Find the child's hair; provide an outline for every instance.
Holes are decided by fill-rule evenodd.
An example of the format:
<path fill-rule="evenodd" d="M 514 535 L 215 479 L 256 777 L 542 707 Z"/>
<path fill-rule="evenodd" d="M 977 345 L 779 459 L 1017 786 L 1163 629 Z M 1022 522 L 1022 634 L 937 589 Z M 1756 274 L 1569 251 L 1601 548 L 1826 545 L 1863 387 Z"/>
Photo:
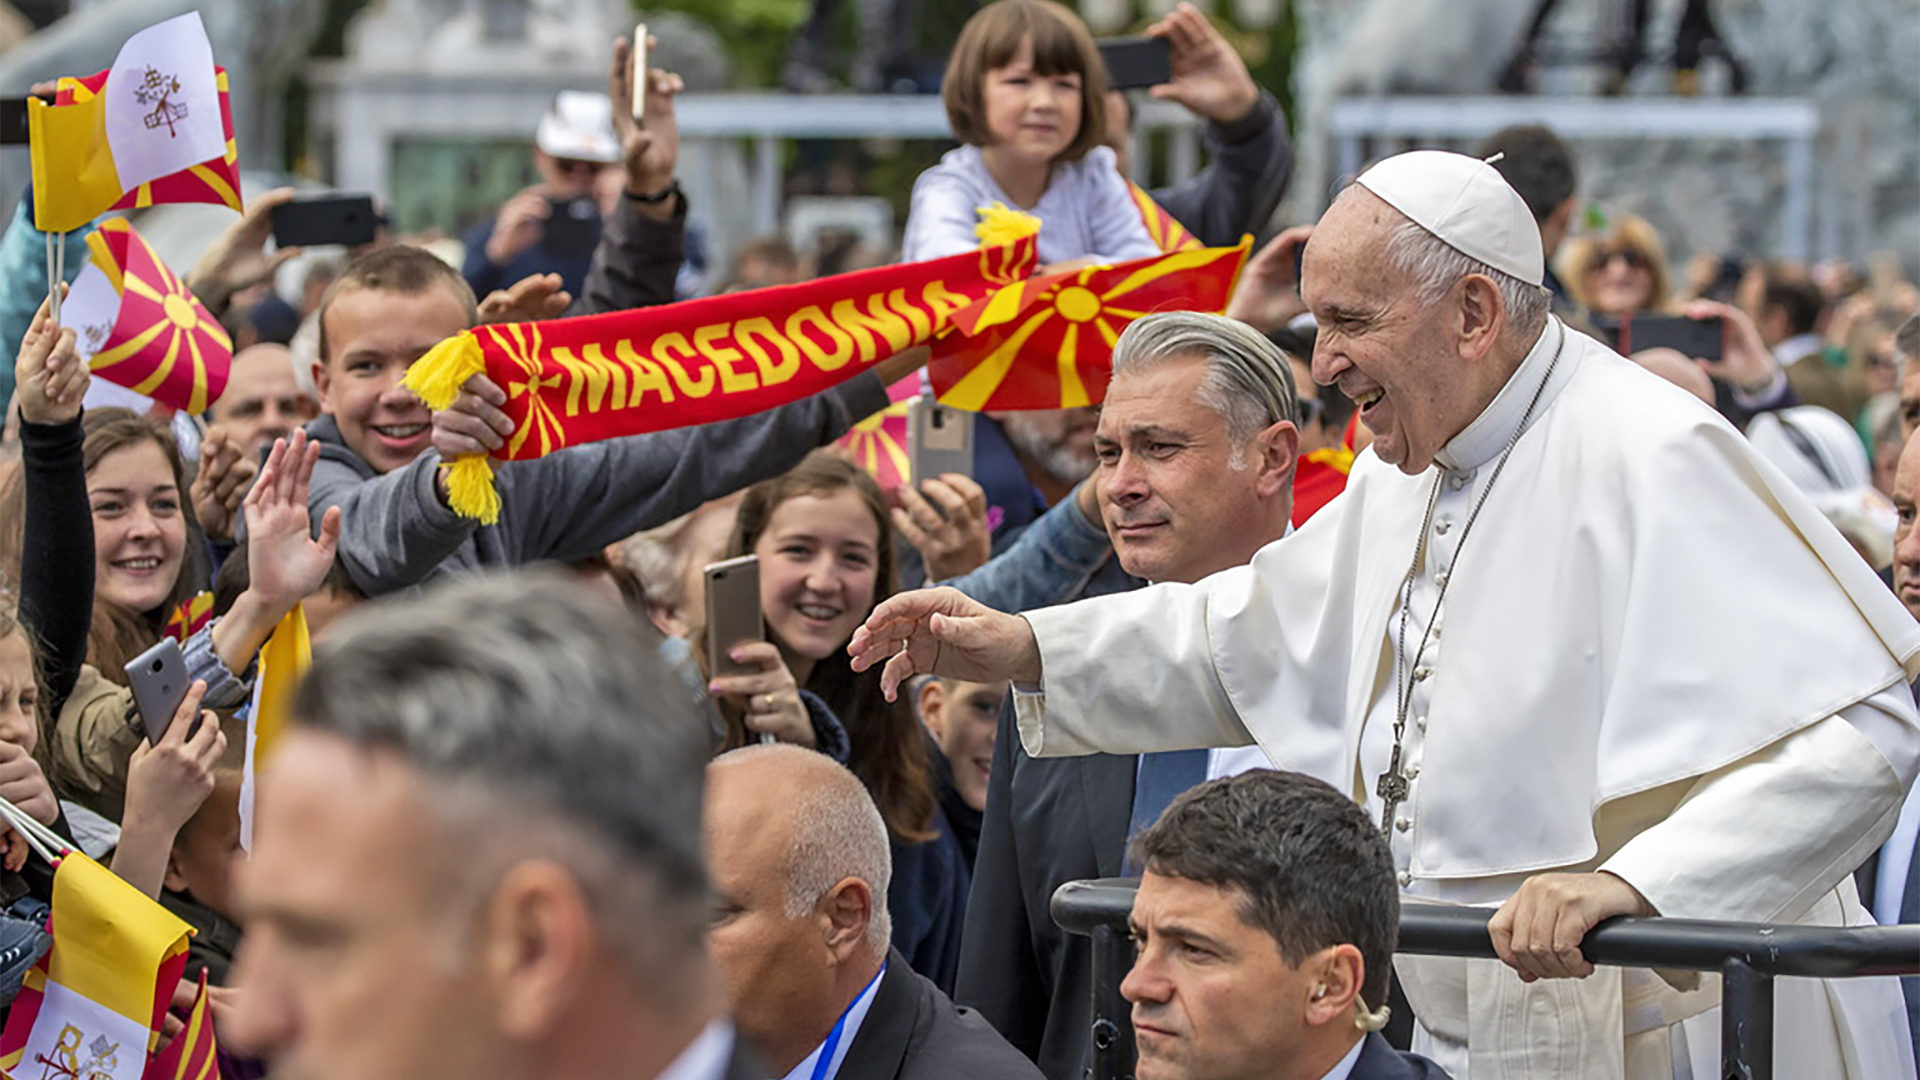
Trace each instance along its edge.
<path fill-rule="evenodd" d="M 954 138 L 969 145 L 984 146 L 994 141 L 986 120 L 982 91 L 987 72 L 1011 63 L 1023 40 L 1032 40 L 1034 72 L 1041 75 L 1078 74 L 1081 78 L 1081 116 L 1076 136 L 1055 160 L 1066 162 L 1077 161 L 1103 141 L 1105 133 L 1105 100 L 1108 84 L 1105 65 L 1087 27 L 1072 10 L 1051 0 L 996 0 L 973 15 L 963 27 L 948 61 L 941 92 Z"/>

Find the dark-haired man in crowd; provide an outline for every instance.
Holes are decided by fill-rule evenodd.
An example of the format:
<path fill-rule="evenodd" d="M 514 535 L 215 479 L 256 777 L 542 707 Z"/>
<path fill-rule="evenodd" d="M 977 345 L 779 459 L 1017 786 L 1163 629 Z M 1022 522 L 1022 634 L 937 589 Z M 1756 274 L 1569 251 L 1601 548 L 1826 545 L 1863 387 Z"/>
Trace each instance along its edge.
<path fill-rule="evenodd" d="M 1563 310 L 1572 306 L 1569 294 L 1553 270 L 1553 259 L 1571 229 L 1577 208 L 1578 171 L 1571 149 L 1552 130 L 1542 125 L 1528 124 L 1507 127 L 1482 140 L 1473 155 L 1489 162 L 1523 199 L 1539 227 L 1545 258 L 1543 284 L 1551 291 L 1554 308 Z"/>
<path fill-rule="evenodd" d="M 1797 265 L 1774 262 L 1756 267 L 1742 285 L 1742 301 L 1782 370 L 1799 403 L 1822 406 L 1849 420 L 1857 414 L 1869 395 L 1859 372 L 1845 365 L 1838 353 L 1829 354 L 1818 331 L 1826 300 L 1809 274 Z"/>
<path fill-rule="evenodd" d="M 617 1080 L 761 1080 L 766 1074 L 740 1060 L 731 1025 L 717 1015 L 714 976 L 704 947 L 709 901 L 699 837 L 708 732 L 694 697 L 660 660 L 655 637 L 626 612 L 553 576 L 475 580 L 354 615 L 321 647 L 292 707 L 295 719 L 261 785 L 255 851 L 238 875 L 241 915 L 249 929 L 234 966 L 233 1012 L 220 1018 L 222 1040 L 267 1059 L 277 1075 L 385 1080 L 613 1078 Z"/>
<path fill-rule="evenodd" d="M 1144 871 L 1130 919 L 1139 954 L 1120 990 L 1132 1006 L 1141 1080 L 1445 1080 L 1446 1074 L 1429 1060 L 1394 1050 L 1378 1032 L 1383 1024 L 1400 906 L 1391 857 L 1383 836 L 1357 805 L 1328 785 L 1303 774 L 1260 769 L 1202 784 L 1182 795 L 1131 846 Z"/>

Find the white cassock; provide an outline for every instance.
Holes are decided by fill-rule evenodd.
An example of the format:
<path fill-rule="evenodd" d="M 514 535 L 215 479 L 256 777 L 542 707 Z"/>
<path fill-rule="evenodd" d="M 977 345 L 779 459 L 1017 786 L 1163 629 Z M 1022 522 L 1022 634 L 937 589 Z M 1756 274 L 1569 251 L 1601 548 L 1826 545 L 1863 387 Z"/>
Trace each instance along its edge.
<path fill-rule="evenodd" d="M 1413 675 L 1403 750 L 1411 788 L 1388 833 L 1404 896 L 1422 901 L 1495 906 L 1539 871 L 1616 872 L 1666 916 L 1829 925 L 1868 923 L 1849 873 L 1889 834 L 1920 760 L 1920 728 L 1906 681 L 1920 668 L 1920 627 L 1825 518 L 1732 427 L 1697 400 L 1552 319 L 1528 357 L 1491 406 L 1444 448 L 1435 467 L 1411 477 L 1363 453 L 1342 497 L 1249 563 L 1192 585 L 1168 585 L 1027 613 L 1043 655 L 1043 691 L 1015 695 L 1022 741 L 1033 756 L 1258 744 L 1277 766 L 1319 776 L 1381 814 L 1375 786 L 1391 755 L 1399 679 Z M 1717 975 L 1686 992 L 1653 972 L 1602 968 L 1590 979 L 1523 982 L 1499 962 L 1402 956 L 1395 962 L 1434 1055 L 1461 1080 L 1689 1076 L 1688 1061 L 1717 1064 Z M 1781 980 L 1776 1003 L 1776 1076 L 1866 1079 L 1914 1075 L 1895 980 Z M 1402 589 L 1432 496 L 1435 500 L 1424 559 L 1413 577 L 1405 653 L 1431 628 L 1424 656 L 1413 672 L 1397 645 Z M 1465 525 L 1536 392 L 1541 398 L 1471 531 Z"/>

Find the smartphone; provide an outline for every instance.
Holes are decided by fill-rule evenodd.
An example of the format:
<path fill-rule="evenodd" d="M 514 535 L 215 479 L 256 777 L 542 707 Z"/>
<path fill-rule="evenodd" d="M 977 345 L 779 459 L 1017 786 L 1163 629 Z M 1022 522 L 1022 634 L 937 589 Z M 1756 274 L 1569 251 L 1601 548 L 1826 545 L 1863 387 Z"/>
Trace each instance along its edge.
<path fill-rule="evenodd" d="M 758 558 L 754 555 L 746 555 L 708 565 L 704 568 L 707 660 L 710 676 L 749 674 L 759 671 L 758 667 L 736 663 L 727 654 L 739 644 L 765 640 L 760 592 Z"/>
<path fill-rule="evenodd" d="M 548 215 L 540 243 L 541 249 L 550 255 L 570 259 L 591 259 L 599 240 L 600 232 L 597 210 L 592 198 L 550 198 Z"/>
<path fill-rule="evenodd" d="M 158 744 L 164 737 L 175 713 L 184 699 L 191 683 L 180 647 L 171 637 L 160 641 L 124 666 L 128 682 L 150 743 Z"/>
<path fill-rule="evenodd" d="M 1122 37 L 1098 40 L 1097 44 L 1108 72 L 1110 88 L 1117 90 L 1143 88 L 1171 82 L 1172 78 L 1169 42 L 1165 38 L 1149 37 Z"/>
<path fill-rule="evenodd" d="M 28 101 L 26 97 L 0 98 L 0 145 L 25 145 L 29 144 Z"/>
<path fill-rule="evenodd" d="M 631 92 L 631 116 L 637 122 L 644 122 L 644 107 L 647 87 L 648 57 L 647 41 L 648 37 L 647 26 L 644 22 L 636 25 L 631 42 L 630 88 Z"/>
<path fill-rule="evenodd" d="M 909 401 L 907 419 L 910 478 L 915 484 L 948 472 L 971 476 L 974 471 L 974 414 L 942 405 L 929 395 Z"/>
<path fill-rule="evenodd" d="M 1596 316 L 1592 320 L 1596 330 L 1622 355 L 1659 347 L 1671 348 L 1697 360 L 1719 360 L 1723 357 L 1724 339 L 1723 320 L 1718 317 L 1699 319 L 1666 315 L 1640 315 L 1623 318 Z"/>
<path fill-rule="evenodd" d="M 375 241 L 378 222 L 371 194 L 299 196 L 292 202 L 273 208 L 270 217 L 273 238 L 280 247 L 332 245 L 359 246 Z"/>

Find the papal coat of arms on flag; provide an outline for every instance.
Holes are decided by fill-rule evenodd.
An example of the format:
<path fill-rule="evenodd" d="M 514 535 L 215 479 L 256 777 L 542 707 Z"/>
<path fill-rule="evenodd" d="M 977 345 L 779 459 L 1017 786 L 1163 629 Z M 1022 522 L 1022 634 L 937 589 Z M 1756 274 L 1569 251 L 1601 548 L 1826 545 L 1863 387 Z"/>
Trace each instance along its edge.
<path fill-rule="evenodd" d="M 35 227 L 47 233 L 75 230 L 112 207 L 170 201 L 220 201 L 237 207 L 230 121 L 205 31 L 198 14 L 191 12 L 140 31 L 124 44 L 110 70 L 85 79 L 62 79 L 55 105 L 29 98 L 28 115 L 35 198 Z M 154 186 L 162 184 L 171 188 L 164 196 Z"/>

